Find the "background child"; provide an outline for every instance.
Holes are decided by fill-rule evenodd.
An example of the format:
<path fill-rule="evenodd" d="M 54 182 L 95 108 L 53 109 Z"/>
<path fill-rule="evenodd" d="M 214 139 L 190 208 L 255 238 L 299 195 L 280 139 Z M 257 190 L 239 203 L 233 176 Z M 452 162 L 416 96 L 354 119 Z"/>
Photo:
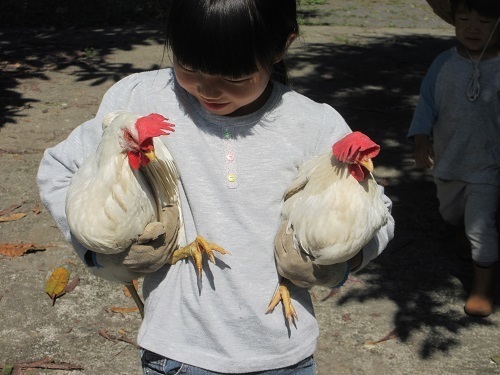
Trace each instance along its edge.
<path fill-rule="evenodd" d="M 164 114 L 177 127 L 173 136 L 164 139 L 177 164 L 181 178 L 181 202 L 187 238 L 189 242 L 199 234 L 233 253 L 204 270 L 204 286 L 200 291 L 194 267 L 188 262 L 180 262 L 151 273 L 144 279 L 145 315 L 138 337 L 145 374 L 167 374 L 192 367 L 201 374 L 254 372 L 280 374 L 314 374 L 313 354 L 316 348 L 318 328 L 308 290 L 295 287 L 290 290 L 300 321 L 295 327 L 286 327 L 282 313 L 264 314 L 278 281 L 274 258 L 274 240 L 279 227 L 283 194 L 303 162 L 327 149 L 350 130 L 340 115 L 328 105 L 315 103 L 280 83 L 287 82 L 282 60 L 286 50 L 298 33 L 295 0 L 172 0 L 167 21 L 167 44 L 172 52 L 173 68 L 131 75 L 114 85 L 105 95 L 96 117 L 75 129 L 66 141 L 46 151 L 40 167 L 38 178 L 42 199 L 68 240 L 71 239 L 64 212 L 64 202 L 71 177 L 88 154 L 95 150 L 101 138 L 101 122 L 104 115 L 115 110 L 125 110 L 144 115 L 154 112 Z M 391 217 L 388 223 L 353 261 L 352 266 L 361 268 L 383 250 L 393 235 L 394 223 Z M 130 269 L 113 256 L 98 254 L 98 263 L 106 265 L 98 271 L 88 262 L 91 271 L 104 277 L 118 281 L 130 281 Z M 89 262 L 88 250 L 74 244 L 80 256 Z M 391 200 L 384 196 L 388 208 Z M 141 271 L 140 264 L 133 271 Z"/>
<path fill-rule="evenodd" d="M 465 313 L 474 316 L 487 317 L 493 310 L 493 290 L 495 266 L 499 258 L 497 225 L 500 190 L 500 67 L 499 29 L 500 2 L 496 0 L 450 0 L 450 9 L 456 32 L 457 46 L 439 55 L 432 64 L 422 83 L 420 96 L 407 137 L 415 141 L 415 161 L 417 167 L 432 168 L 443 219 L 463 231 L 464 226 L 472 250 L 473 268 L 473 283 L 471 292 L 465 304 Z"/>

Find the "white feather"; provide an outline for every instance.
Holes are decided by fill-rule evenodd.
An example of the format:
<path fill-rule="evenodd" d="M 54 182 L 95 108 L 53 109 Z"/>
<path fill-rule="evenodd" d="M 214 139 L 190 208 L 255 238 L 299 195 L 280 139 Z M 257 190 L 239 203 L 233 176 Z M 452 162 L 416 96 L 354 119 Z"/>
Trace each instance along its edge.
<path fill-rule="evenodd" d="M 177 185 L 178 174 L 170 154 L 159 138 L 154 140 L 157 155 L 162 159 L 152 168 L 160 179 L 164 176 L 169 176 L 169 181 L 164 181 L 161 187 L 158 179 L 151 179 L 147 170 L 145 175 L 139 170 L 134 170 L 130 167 L 126 152 L 123 147 L 124 143 L 122 135 L 125 128 L 136 135 L 135 123 L 140 116 L 130 113 L 118 111 L 107 115 L 103 121 L 103 137 L 95 153 L 88 157 L 73 176 L 66 200 L 66 213 L 69 226 L 73 235 L 86 248 L 100 253 L 113 254 L 126 250 L 143 232 L 147 224 L 158 219 L 158 211 L 167 204 L 179 204 Z M 165 189 L 169 191 L 158 198 L 154 196 Z"/>
<path fill-rule="evenodd" d="M 375 234 L 387 221 L 389 213 L 378 192 L 376 183 L 372 176 L 360 182 L 354 179 L 350 174 L 346 165 L 340 162 L 328 152 L 305 163 L 299 168 L 298 175 L 284 196 L 292 195 L 285 200 L 282 212 L 283 219 L 288 222 L 288 228 L 293 228 L 297 244 L 308 254 L 313 258 L 316 264 L 325 265 L 343 262 L 354 256 Z"/>

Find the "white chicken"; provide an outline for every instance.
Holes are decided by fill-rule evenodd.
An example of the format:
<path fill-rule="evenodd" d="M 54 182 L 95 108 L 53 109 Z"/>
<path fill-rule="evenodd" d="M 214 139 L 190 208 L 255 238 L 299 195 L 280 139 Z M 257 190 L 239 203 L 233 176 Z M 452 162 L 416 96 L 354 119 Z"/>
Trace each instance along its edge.
<path fill-rule="evenodd" d="M 291 273 L 285 270 L 292 265 L 283 263 L 282 250 L 276 248 L 275 252 L 278 269 L 281 276 L 288 279 L 296 285 L 304 287 L 321 284 L 324 279 L 328 279 L 329 266 L 347 261 L 359 252 L 387 222 L 390 213 L 378 191 L 377 186 L 372 174 L 373 168 L 372 159 L 379 153 L 380 147 L 365 135 L 359 132 L 352 132 L 333 145 L 332 152 L 327 152 L 304 163 L 299 169 L 297 177 L 285 193 L 282 211 L 282 219 L 286 226 L 286 233 L 293 232 L 294 247 L 301 257 Z M 267 311 L 271 312 L 281 299 L 284 307 L 286 318 L 291 322 L 292 317 L 297 318 L 291 302 L 285 281 L 280 283 Z M 304 267 L 299 265 L 303 261 Z"/>
<path fill-rule="evenodd" d="M 66 198 L 66 214 L 69 226 L 76 239 L 86 248 L 98 253 L 113 254 L 123 252 L 142 234 L 147 224 L 157 220 L 159 210 L 167 205 L 179 205 L 179 195 L 177 186 L 178 174 L 175 164 L 168 150 L 160 140 L 153 138 L 162 135 L 167 135 L 175 129 L 162 115 L 153 114 L 141 118 L 137 115 L 125 112 L 117 111 L 105 116 L 103 120 L 103 137 L 95 153 L 89 156 L 73 176 Z"/>
<path fill-rule="evenodd" d="M 168 122 L 166 118 L 158 114 L 152 114 L 142 117 L 125 111 L 118 111 L 106 115 L 103 120 L 103 136 L 96 152 L 88 157 L 73 176 L 66 198 L 66 215 L 70 230 L 79 243 L 93 252 L 107 254 L 116 254 L 127 250 L 144 231 L 148 224 L 155 223 L 163 227 L 159 216 L 165 206 L 176 206 L 179 211 L 179 227 L 174 232 L 177 237 L 177 244 L 168 262 L 172 264 L 183 258 L 192 257 L 200 278 L 202 267 L 202 254 L 206 253 L 210 260 L 214 261 L 213 250 L 223 254 L 229 253 L 215 244 L 209 243 L 200 237 L 187 246 L 178 248 L 178 244 L 186 244 L 182 220 L 178 184 L 179 175 L 173 159 L 165 144 L 157 137 L 170 134 L 174 129 L 174 125 Z"/>

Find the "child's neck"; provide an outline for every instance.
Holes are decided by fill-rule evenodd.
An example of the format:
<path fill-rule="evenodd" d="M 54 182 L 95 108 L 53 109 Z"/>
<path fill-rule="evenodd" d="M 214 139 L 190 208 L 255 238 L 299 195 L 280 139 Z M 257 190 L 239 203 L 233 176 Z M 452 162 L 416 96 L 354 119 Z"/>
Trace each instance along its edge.
<path fill-rule="evenodd" d="M 250 114 L 257 111 L 263 106 L 264 106 L 267 101 L 271 95 L 273 86 L 270 80 L 264 91 L 255 101 L 245 106 L 240 108 L 234 112 L 228 115 L 234 117 L 246 115 Z"/>
<path fill-rule="evenodd" d="M 500 48 L 498 45 L 494 45 L 486 49 L 481 57 L 481 51 L 475 51 L 467 50 L 464 46 L 460 44 L 457 49 L 460 55 L 466 58 L 470 58 L 474 61 L 478 61 L 480 57 L 482 61 L 486 60 L 500 56 Z"/>

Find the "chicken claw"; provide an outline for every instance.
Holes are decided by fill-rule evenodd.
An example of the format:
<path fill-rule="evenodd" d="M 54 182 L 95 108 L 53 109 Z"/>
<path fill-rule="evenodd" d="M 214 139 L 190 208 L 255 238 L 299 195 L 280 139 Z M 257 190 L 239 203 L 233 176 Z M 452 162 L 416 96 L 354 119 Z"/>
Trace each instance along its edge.
<path fill-rule="evenodd" d="M 222 254 L 227 254 L 232 255 L 229 251 L 224 249 L 215 243 L 211 243 L 207 241 L 201 236 L 197 236 L 195 240 L 186 246 L 178 249 L 174 251 L 169 262 L 170 264 L 174 264 L 178 261 L 186 258 L 191 257 L 196 267 L 199 279 L 201 279 L 202 273 L 202 265 L 203 253 L 205 253 L 210 261 L 215 264 L 214 250 Z"/>
<path fill-rule="evenodd" d="M 285 316 L 289 323 L 291 325 L 298 321 L 298 317 L 294 308 L 291 301 L 289 290 L 284 281 L 280 281 L 278 285 L 271 301 L 266 311 L 266 314 L 273 311 L 280 301 L 282 302 Z"/>

